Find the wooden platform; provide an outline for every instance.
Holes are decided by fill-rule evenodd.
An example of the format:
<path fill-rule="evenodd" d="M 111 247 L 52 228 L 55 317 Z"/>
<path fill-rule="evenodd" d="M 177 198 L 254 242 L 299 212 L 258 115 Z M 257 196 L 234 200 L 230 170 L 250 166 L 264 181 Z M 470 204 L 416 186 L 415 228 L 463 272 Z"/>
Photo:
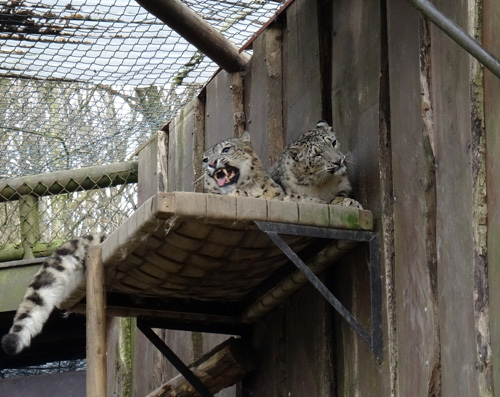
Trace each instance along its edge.
<path fill-rule="evenodd" d="M 292 266 L 284 267 L 288 260 L 285 254 L 254 223 L 258 221 L 352 230 L 372 230 L 372 212 L 355 208 L 311 203 L 299 203 L 183 192 L 158 194 L 147 201 L 101 245 L 106 279 L 106 290 L 110 292 L 108 299 L 108 310 L 117 315 L 157 317 L 228 324 L 249 323 L 268 312 L 282 300 L 306 283 L 306 278 Z M 318 255 L 310 255 L 309 266 L 316 274 L 357 243 L 347 241 L 333 241 Z M 284 239 L 295 252 L 302 252 L 314 241 L 310 237 L 284 235 Z"/>
<path fill-rule="evenodd" d="M 149 319 L 149 326 L 155 327 L 235 334 L 243 334 L 248 325 L 267 313 L 307 282 L 306 276 L 289 263 L 288 257 L 262 229 L 263 225 L 278 226 L 279 234 L 293 254 L 297 253 L 314 273 L 318 273 L 358 243 L 353 240 L 328 240 L 309 237 L 293 229 L 306 227 L 320 237 L 322 231 L 340 230 L 340 235 L 353 236 L 346 232 L 372 230 L 373 221 L 371 212 L 355 208 L 321 204 L 288 202 L 183 192 L 157 194 L 148 200 L 123 224 L 99 246 L 90 247 L 87 259 L 87 388 L 98 396 L 105 392 L 106 344 L 106 314 Z"/>

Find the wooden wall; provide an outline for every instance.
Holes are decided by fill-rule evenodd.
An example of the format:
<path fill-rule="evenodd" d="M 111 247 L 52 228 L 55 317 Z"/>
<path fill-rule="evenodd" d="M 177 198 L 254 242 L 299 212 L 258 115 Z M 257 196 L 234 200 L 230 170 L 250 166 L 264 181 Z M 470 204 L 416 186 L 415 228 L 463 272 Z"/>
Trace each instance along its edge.
<path fill-rule="evenodd" d="M 500 216 L 499 129 L 500 81 L 489 73 L 484 73 L 466 52 L 426 20 L 404 0 L 295 0 L 253 43 L 253 57 L 245 75 L 219 72 L 206 86 L 202 93 L 165 128 L 168 148 L 167 190 L 201 190 L 193 183 L 200 175 L 200 158 L 204 148 L 248 129 L 255 148 L 265 164 L 273 163 L 283 146 L 324 119 L 333 125 L 348 156 L 355 198 L 374 213 L 382 245 L 384 359 L 379 363 L 369 348 L 309 285 L 254 325 L 252 343 L 259 353 L 260 368 L 239 387 L 224 391 L 221 396 L 462 396 L 492 396 L 500 387 L 500 320 L 488 310 L 500 301 Z M 362 324 L 369 328 L 369 283 L 365 248 L 358 249 L 321 276 Z M 435 5 L 472 35 L 482 36 L 485 47 L 500 57 L 500 40 L 496 32 L 500 17 L 500 6 L 496 0 L 436 1 Z M 133 338 L 134 395 L 145 394 L 176 373 L 138 333 Z M 224 336 L 160 331 L 171 347 L 188 363 L 223 340 Z"/>

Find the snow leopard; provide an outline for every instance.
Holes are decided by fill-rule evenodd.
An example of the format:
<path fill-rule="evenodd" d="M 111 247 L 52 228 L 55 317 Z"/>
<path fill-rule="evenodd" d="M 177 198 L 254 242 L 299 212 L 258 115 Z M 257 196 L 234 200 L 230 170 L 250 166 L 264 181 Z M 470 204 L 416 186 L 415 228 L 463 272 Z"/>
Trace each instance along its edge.
<path fill-rule="evenodd" d="M 319 200 L 319 202 L 349 206 L 362 207 L 357 201 L 348 198 L 352 191 L 351 184 L 347 175 L 346 156 L 339 150 L 340 144 L 331 127 L 324 121 L 319 121 L 314 129 L 303 134 L 296 140 L 285 147 L 277 161 L 270 167 L 269 172 L 273 180 L 280 184 L 287 196 L 297 196 L 303 199 L 309 198 Z"/>
<path fill-rule="evenodd" d="M 2 347 L 7 354 L 14 355 L 29 347 L 33 338 L 41 332 L 43 327 L 54 308 L 59 308 L 70 299 L 75 302 L 84 297 L 86 261 L 86 257 L 89 246 L 101 243 L 105 240 L 105 235 L 99 234 L 92 234 L 65 242 L 50 256 L 46 259 L 32 280 L 19 306 L 8 334 L 4 335 L 2 339 Z M 83 291 L 81 295 L 75 299 L 75 292 Z"/>
<path fill-rule="evenodd" d="M 204 178 L 205 192 L 208 193 L 269 199 L 282 200 L 285 195 L 283 190 L 280 185 L 273 181 L 265 169 L 260 159 L 255 152 L 251 144 L 249 132 L 245 132 L 240 138 L 229 138 L 209 148 L 204 152 L 202 167 L 204 171 Z"/>

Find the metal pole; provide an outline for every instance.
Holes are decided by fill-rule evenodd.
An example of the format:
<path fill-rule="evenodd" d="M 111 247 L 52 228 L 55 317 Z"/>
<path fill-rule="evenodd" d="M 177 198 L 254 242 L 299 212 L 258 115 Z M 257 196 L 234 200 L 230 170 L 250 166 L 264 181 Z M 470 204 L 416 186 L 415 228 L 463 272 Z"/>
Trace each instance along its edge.
<path fill-rule="evenodd" d="M 496 76 L 500 79 L 500 61 L 482 47 L 478 42 L 468 35 L 465 31 L 439 11 L 429 0 L 408 0 L 408 2 L 424 15 L 439 28 L 482 64 Z"/>

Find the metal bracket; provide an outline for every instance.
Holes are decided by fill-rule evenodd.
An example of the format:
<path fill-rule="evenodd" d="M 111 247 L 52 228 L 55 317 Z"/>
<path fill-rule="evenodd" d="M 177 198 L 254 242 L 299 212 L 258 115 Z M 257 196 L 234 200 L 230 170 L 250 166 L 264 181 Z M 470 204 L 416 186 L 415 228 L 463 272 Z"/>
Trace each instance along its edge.
<path fill-rule="evenodd" d="M 139 329 L 148 339 L 170 362 L 185 378 L 198 392 L 203 397 L 213 397 L 212 393 L 208 389 L 205 385 L 183 362 L 152 330 L 145 320 L 138 318 L 137 321 L 137 326 Z"/>
<path fill-rule="evenodd" d="M 376 357 L 382 362 L 383 356 L 382 306 L 381 275 L 379 257 L 379 241 L 376 233 L 368 231 L 356 231 L 276 223 L 255 221 L 255 223 L 261 230 L 267 234 L 276 245 L 305 276 L 330 304 L 372 349 Z M 370 334 L 339 301 L 324 284 L 295 253 L 280 236 L 280 234 L 289 235 L 314 237 L 328 239 L 357 241 L 367 243 L 369 247 L 369 259 L 372 333 Z"/>

